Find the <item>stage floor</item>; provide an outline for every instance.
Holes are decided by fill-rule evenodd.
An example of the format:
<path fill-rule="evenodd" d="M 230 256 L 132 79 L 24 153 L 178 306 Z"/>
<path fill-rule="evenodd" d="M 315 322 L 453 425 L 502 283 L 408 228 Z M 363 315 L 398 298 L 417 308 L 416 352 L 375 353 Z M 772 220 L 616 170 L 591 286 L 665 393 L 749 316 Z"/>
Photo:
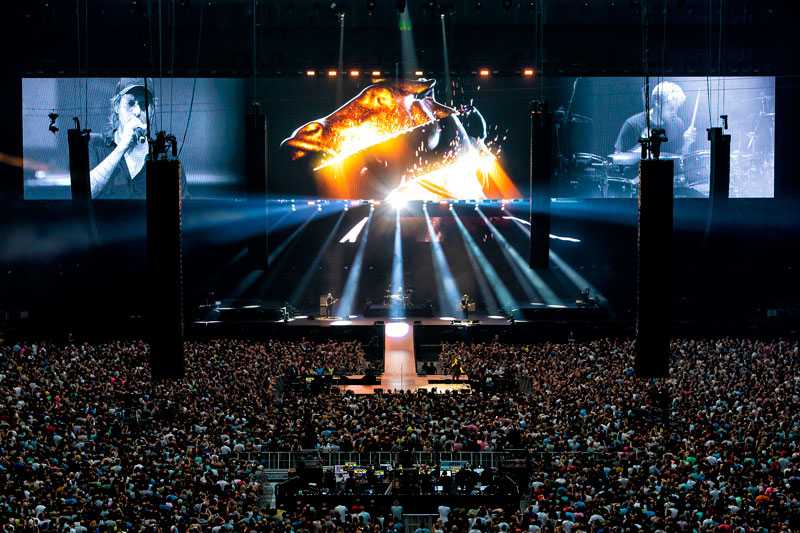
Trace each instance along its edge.
<path fill-rule="evenodd" d="M 413 320 L 393 320 L 388 322 L 385 329 L 384 348 L 384 373 L 378 377 L 379 384 L 371 385 L 347 385 L 339 386 L 340 390 L 347 391 L 357 394 L 373 394 L 378 389 L 385 391 L 407 390 L 414 391 L 421 389 L 442 392 L 456 390 L 468 390 L 470 387 L 465 377 L 454 383 L 450 376 L 436 375 L 427 375 L 421 376 L 417 374 L 415 353 Z M 449 321 L 440 321 L 436 323 L 449 324 Z M 442 381 L 450 381 L 450 383 L 437 383 Z M 375 320 L 370 320 L 369 325 L 373 324 Z"/>
<path fill-rule="evenodd" d="M 376 321 L 382 321 L 386 324 L 393 323 L 407 323 L 413 328 L 414 322 L 418 322 L 423 325 L 450 325 L 453 320 L 466 320 L 460 317 L 413 317 L 393 318 L 387 317 L 371 318 L 366 318 L 360 315 L 347 318 L 338 317 L 326 318 L 316 318 L 310 319 L 301 315 L 284 323 L 289 326 L 374 326 Z M 481 325 L 507 325 L 509 322 L 507 318 L 498 316 L 490 316 L 471 313 L 469 319 L 471 321 L 478 320 Z"/>

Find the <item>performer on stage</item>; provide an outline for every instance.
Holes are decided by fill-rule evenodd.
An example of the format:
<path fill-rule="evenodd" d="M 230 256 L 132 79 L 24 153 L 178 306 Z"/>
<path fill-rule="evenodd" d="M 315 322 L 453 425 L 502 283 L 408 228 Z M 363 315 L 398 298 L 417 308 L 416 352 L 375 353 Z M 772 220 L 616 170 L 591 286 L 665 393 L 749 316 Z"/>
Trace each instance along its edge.
<path fill-rule="evenodd" d="M 109 128 L 104 134 L 92 134 L 89 142 L 91 198 L 119 199 L 146 198 L 146 174 L 145 165 L 149 150 L 146 121 L 148 114 L 152 121 L 156 111 L 156 100 L 153 81 L 148 78 L 146 90 L 144 78 L 121 78 L 117 83 L 111 102 L 111 108 L 109 118 Z M 186 176 L 181 165 L 181 179 L 185 196 L 186 194 Z"/>
<path fill-rule="evenodd" d="M 470 298 L 468 294 L 464 293 L 461 299 L 461 309 L 463 313 L 465 319 L 469 319 Z"/>
<path fill-rule="evenodd" d="M 326 298 L 326 318 L 331 318 L 333 315 L 333 306 L 336 301 L 332 294 L 332 291 L 329 291 Z"/>
<path fill-rule="evenodd" d="M 696 100 L 691 124 L 687 129 L 684 122 L 677 114 L 679 109 L 685 102 L 686 96 L 683 90 L 675 82 L 663 81 L 655 86 L 652 92 L 650 115 L 650 125 L 651 129 L 661 128 L 665 130 L 668 141 L 661 146 L 661 151 L 676 154 L 686 154 L 696 139 L 696 129 L 694 125 L 699 98 Z M 619 132 L 614 148 L 614 152 L 621 152 L 637 149 L 640 138 L 650 136 L 646 128 L 645 112 L 643 111 L 628 118 Z"/>

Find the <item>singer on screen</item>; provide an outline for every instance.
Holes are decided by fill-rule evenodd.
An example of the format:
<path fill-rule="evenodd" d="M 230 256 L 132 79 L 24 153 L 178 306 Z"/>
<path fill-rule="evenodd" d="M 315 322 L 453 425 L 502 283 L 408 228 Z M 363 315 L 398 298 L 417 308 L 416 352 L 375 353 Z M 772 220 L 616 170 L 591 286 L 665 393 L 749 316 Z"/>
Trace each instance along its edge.
<path fill-rule="evenodd" d="M 152 125 L 156 110 L 156 99 L 153 80 L 148 79 L 146 89 L 144 78 L 121 78 L 117 83 L 110 102 L 111 106 L 108 131 L 101 134 L 92 134 L 89 145 L 91 194 L 92 198 L 112 199 L 144 198 L 146 194 L 146 174 L 145 165 L 148 154 L 147 129 L 146 122 L 148 114 Z M 181 179 L 185 190 L 186 179 L 182 168 Z"/>

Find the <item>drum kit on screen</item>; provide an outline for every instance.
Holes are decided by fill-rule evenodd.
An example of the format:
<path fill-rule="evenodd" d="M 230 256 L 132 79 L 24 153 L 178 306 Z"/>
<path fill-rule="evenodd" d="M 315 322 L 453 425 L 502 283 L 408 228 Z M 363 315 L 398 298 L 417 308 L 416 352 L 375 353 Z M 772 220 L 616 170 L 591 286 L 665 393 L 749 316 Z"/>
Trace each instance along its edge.
<path fill-rule="evenodd" d="M 626 152 L 613 153 L 606 156 L 578 151 L 562 154 L 559 145 L 556 166 L 560 188 L 559 195 L 563 197 L 636 197 L 638 186 L 641 151 L 639 147 Z M 760 102 L 760 111 L 750 115 L 737 127 L 732 127 L 732 141 L 730 159 L 730 197 L 769 196 L 772 180 L 765 178 L 774 175 L 774 130 L 775 126 L 774 97 L 762 96 L 753 100 Z M 674 160 L 674 185 L 675 197 L 708 197 L 711 160 L 710 149 L 701 149 L 682 154 L 662 152 L 659 158 Z M 581 115 L 573 115 L 559 127 L 566 130 L 584 128 L 591 132 L 592 118 Z M 698 132 L 698 142 L 704 136 L 706 132 Z M 587 138 L 573 133 L 570 137 Z"/>

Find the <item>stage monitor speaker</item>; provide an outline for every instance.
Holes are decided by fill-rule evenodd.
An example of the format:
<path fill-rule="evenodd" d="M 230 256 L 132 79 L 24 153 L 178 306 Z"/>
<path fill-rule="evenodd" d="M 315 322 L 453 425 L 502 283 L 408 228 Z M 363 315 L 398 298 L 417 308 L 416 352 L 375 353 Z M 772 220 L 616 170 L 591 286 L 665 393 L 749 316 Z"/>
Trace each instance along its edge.
<path fill-rule="evenodd" d="M 384 321 L 380 320 L 379 321 L 375 321 L 374 324 L 376 326 L 383 326 L 385 325 Z"/>
<path fill-rule="evenodd" d="M 156 160 L 147 162 L 146 172 L 147 186 L 147 249 L 150 297 L 148 303 L 151 371 L 154 379 L 173 378 L 182 378 L 184 374 L 183 328 L 182 259 L 181 239 L 182 233 L 182 194 L 180 162 L 176 160 Z"/>
<path fill-rule="evenodd" d="M 255 220 L 259 230 L 248 241 L 248 262 L 255 268 L 266 268 L 268 262 L 269 254 L 268 229 L 268 212 L 267 195 L 268 191 L 267 138 L 266 116 L 258 105 L 253 105 L 247 114 L 245 133 L 245 163 L 246 191 L 248 202 L 261 212 Z"/>
<path fill-rule="evenodd" d="M 422 321 L 420 320 L 414 320 L 413 323 L 413 325 L 422 325 Z"/>
<path fill-rule="evenodd" d="M 530 239 L 529 266 L 536 269 L 545 269 L 549 267 L 549 259 L 551 216 L 553 137 L 553 114 L 549 111 L 546 102 L 533 101 L 530 108 L 530 208 Z"/>
<path fill-rule="evenodd" d="M 673 222 L 673 160 L 642 160 L 640 164 L 640 188 L 638 196 L 638 264 L 637 287 L 637 322 L 635 360 L 635 372 L 640 377 L 664 377 L 668 374 L 670 353 L 671 291 L 671 246 Z"/>

